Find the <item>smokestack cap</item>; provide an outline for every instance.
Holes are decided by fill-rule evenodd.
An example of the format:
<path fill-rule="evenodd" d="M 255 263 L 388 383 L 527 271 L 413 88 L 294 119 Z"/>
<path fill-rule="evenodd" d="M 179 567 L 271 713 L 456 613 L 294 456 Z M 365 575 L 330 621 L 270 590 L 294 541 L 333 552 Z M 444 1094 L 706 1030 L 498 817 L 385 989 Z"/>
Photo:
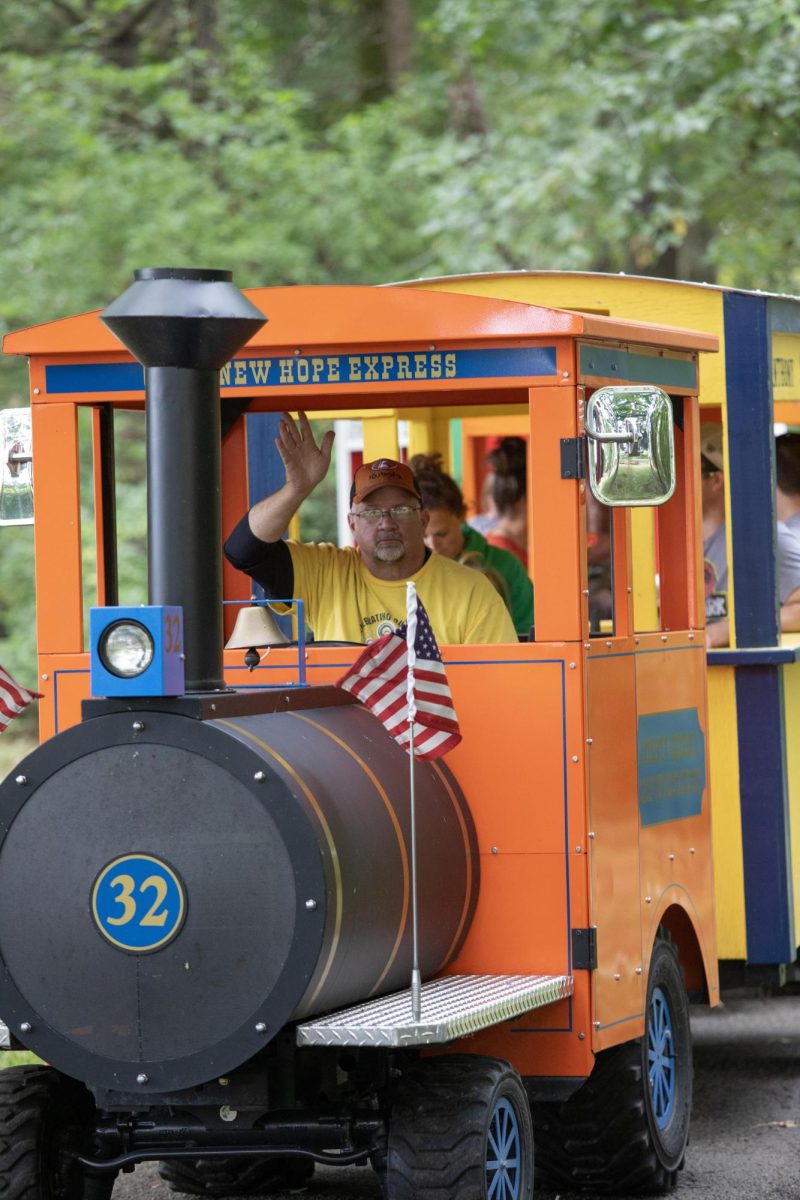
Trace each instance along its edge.
<path fill-rule="evenodd" d="M 134 272 L 135 282 L 101 314 L 101 319 L 135 357 L 147 367 L 172 367 L 220 370 L 236 352 L 266 321 L 266 317 L 233 284 L 231 271 L 188 268 L 142 268 Z"/>

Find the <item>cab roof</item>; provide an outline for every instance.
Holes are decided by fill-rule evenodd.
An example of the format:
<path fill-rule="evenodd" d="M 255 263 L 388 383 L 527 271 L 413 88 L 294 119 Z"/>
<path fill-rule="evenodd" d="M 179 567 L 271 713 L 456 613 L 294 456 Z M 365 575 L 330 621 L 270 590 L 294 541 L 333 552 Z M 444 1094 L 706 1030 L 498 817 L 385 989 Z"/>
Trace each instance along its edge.
<path fill-rule="evenodd" d="M 376 345 L 408 345 L 478 342 L 566 337 L 640 344 L 681 351 L 717 351 L 718 337 L 703 332 L 460 293 L 423 291 L 412 287 L 346 286 L 324 285 L 243 289 L 244 295 L 264 313 L 268 321 L 239 352 L 256 349 L 268 353 L 301 348 L 304 352 L 325 348 Z M 8 333 L 3 340 L 3 352 L 12 355 L 85 357 L 128 354 L 100 319 L 101 309 Z"/>

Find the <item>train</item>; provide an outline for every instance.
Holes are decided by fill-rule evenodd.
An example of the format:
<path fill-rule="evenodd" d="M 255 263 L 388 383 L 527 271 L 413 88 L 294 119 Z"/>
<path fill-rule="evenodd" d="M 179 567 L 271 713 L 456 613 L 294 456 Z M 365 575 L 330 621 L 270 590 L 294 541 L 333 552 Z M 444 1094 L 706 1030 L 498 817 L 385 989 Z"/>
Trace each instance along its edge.
<path fill-rule="evenodd" d="M 27 1049 L 48 1064 L 10 1068 L 0 1073 L 0 1132 L 27 1130 L 21 1155 L 0 1165 L 8 1194 L 108 1197 L 118 1173 L 153 1159 L 173 1191 L 206 1195 L 266 1194 L 309 1183 L 316 1165 L 369 1164 L 387 1197 L 530 1197 L 536 1183 L 601 1192 L 668 1191 L 676 1186 L 688 1143 L 693 1092 L 689 1003 L 720 1003 L 711 809 L 713 740 L 705 648 L 699 466 L 702 381 L 720 346 L 718 333 L 564 301 L 558 306 L 455 283 L 236 289 L 228 271 L 147 267 L 109 308 L 7 334 L 3 350 L 30 358 L 41 744 L 0 783 L 0 1008 L 9 1047 Z M 305 642 L 301 611 L 294 644 L 269 644 L 247 662 L 231 637 L 237 611 L 260 600 L 222 557 L 222 534 L 280 478 L 266 444 L 283 409 L 363 422 L 363 455 L 397 452 L 400 423 L 410 452 L 443 449 L 447 463 L 489 429 L 524 431 L 528 441 L 530 559 L 535 591 L 535 627 L 514 645 L 441 646 L 463 739 L 444 761 L 416 764 L 416 834 L 412 844 L 408 757 L 370 713 L 334 684 L 360 648 Z M 115 445 L 125 421 L 147 445 L 147 603 L 121 603 L 116 552 L 128 518 L 114 482 Z M 587 491 L 610 510 L 614 616 L 599 630 L 589 623 Z M 414 1008 L 412 910 L 419 907 L 420 1008 Z M 644 527 L 657 550 L 657 585 L 640 569 Z"/>

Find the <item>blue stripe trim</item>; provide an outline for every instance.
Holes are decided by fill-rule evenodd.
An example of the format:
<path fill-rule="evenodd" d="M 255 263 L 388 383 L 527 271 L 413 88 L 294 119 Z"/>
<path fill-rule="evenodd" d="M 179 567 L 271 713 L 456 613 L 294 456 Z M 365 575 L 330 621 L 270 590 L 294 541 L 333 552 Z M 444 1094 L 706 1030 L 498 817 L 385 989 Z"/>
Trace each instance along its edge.
<path fill-rule="evenodd" d="M 634 1020 L 638 1020 L 644 1017 L 644 1011 L 641 1011 L 605 1024 L 601 1024 L 597 1026 L 597 1030 L 603 1030 L 613 1028 L 617 1026 Z"/>
<path fill-rule="evenodd" d="M 45 382 L 46 392 L 51 395 L 60 394 L 130 391 L 144 392 L 144 369 L 139 363 L 120 363 L 116 364 L 75 364 L 47 366 L 45 370 Z"/>
<path fill-rule="evenodd" d="M 728 432 L 730 471 L 729 476 L 732 532 L 736 639 L 738 647 L 765 647 L 778 642 L 778 600 L 776 586 L 776 527 L 771 370 L 771 349 L 767 319 L 767 300 L 763 297 L 738 293 L 726 293 L 723 298 Z"/>
<path fill-rule="evenodd" d="M 628 380 L 667 387 L 671 386 L 693 389 L 697 388 L 697 363 L 691 359 L 679 359 L 642 354 L 624 350 L 598 346 L 579 345 L 580 374 L 584 376 Z"/>
<path fill-rule="evenodd" d="M 712 650 L 708 650 L 708 663 L 710 667 L 731 665 L 739 667 L 767 665 L 778 665 L 798 662 L 800 658 L 800 647 L 790 647 L 774 647 Z"/>
<path fill-rule="evenodd" d="M 790 837 L 783 714 L 784 702 L 782 671 L 763 665 L 735 673 L 746 925 L 748 962 L 761 964 L 794 962 L 797 948 L 793 917 L 793 898 L 790 856 Z"/>
<path fill-rule="evenodd" d="M 535 346 L 408 352 L 388 351 L 375 353 L 306 355 L 236 358 L 222 369 L 221 387 L 235 391 L 262 388 L 288 390 L 335 384 L 368 388 L 379 382 L 412 382 L 449 383 L 466 379 L 551 377 L 556 375 L 556 350 L 554 346 Z M 144 371 L 139 363 L 94 363 L 90 364 L 60 364 L 46 367 L 45 376 L 47 394 L 144 391 Z"/>

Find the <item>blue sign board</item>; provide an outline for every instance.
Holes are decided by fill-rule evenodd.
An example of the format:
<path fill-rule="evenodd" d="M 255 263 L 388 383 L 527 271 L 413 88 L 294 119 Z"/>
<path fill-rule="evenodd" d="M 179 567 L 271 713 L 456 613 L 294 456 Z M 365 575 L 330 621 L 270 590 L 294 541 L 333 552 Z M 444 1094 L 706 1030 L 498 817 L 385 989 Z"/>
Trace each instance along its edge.
<path fill-rule="evenodd" d="M 638 800 L 642 827 L 701 814 L 702 794 L 706 788 L 705 737 L 700 725 L 696 707 L 639 716 L 637 732 L 638 774 Z"/>
<path fill-rule="evenodd" d="M 554 346 L 500 348 L 304 355 L 235 358 L 221 370 L 222 388 L 247 389 L 266 387 L 284 389 L 335 384 L 362 387 L 384 382 L 434 382 L 491 378 L 551 377 L 556 375 L 556 350 Z M 49 394 L 143 391 L 145 374 L 138 363 L 95 364 L 59 364 L 46 367 L 46 389 Z"/>

